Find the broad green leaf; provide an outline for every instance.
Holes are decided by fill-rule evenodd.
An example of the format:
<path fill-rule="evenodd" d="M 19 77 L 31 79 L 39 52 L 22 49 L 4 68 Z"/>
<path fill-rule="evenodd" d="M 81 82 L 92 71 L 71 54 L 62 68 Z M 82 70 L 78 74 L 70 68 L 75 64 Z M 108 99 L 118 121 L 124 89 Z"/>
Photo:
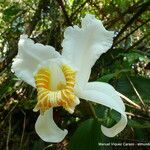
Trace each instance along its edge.
<path fill-rule="evenodd" d="M 100 123 L 97 120 L 93 119 L 89 119 L 85 121 L 84 121 L 75 132 L 72 138 L 71 139 L 70 144 L 69 142 L 68 150 L 100 150 L 101 148 L 101 146 L 99 146 L 99 142 L 100 142 L 103 135 L 102 135 L 100 127 Z"/>
<path fill-rule="evenodd" d="M 145 121 L 141 120 L 143 121 L 138 121 L 134 119 L 128 119 L 128 125 L 134 128 L 150 128 L 150 122 L 149 121 Z"/>
<path fill-rule="evenodd" d="M 44 147 L 44 142 L 42 140 L 38 140 L 37 142 L 36 140 L 31 148 L 31 150 L 40 150 L 44 148 L 45 146 Z"/>
<path fill-rule="evenodd" d="M 126 73 L 132 71 L 129 69 L 121 69 L 123 70 L 116 71 L 116 72 L 105 75 L 99 78 L 98 81 L 106 82 L 110 82 L 108 81 L 110 80 L 115 77 L 116 77 L 121 74 Z"/>
<path fill-rule="evenodd" d="M 129 119 L 128 117 L 128 123 L 127 121 L 128 124 L 127 125 L 134 128 L 150 128 L 150 122 L 149 121 L 145 121 L 140 119 L 133 118 Z M 113 110 L 111 112 L 111 118 L 115 120 L 117 123 L 120 119 L 120 115 L 116 112 Z"/>
<path fill-rule="evenodd" d="M 143 100 L 145 103 L 149 103 L 150 92 L 149 91 L 150 79 L 138 76 L 134 76 L 136 77 L 130 77 L 130 79 L 132 82 L 134 86 L 138 92 L 141 96 Z M 119 80 L 115 82 L 115 88 L 116 90 L 130 98 L 132 99 L 130 100 L 137 100 L 135 101 L 140 102 L 137 97 L 137 95 L 136 95 L 134 90 L 132 86 L 127 78 L 128 77 L 123 76 L 119 79 L 117 79 Z"/>
<path fill-rule="evenodd" d="M 135 139 L 142 141 L 141 143 L 149 143 L 150 139 L 149 133 L 150 135 L 150 133 L 148 129 L 147 130 L 145 129 L 140 129 L 136 128 L 138 129 L 134 129 L 134 133 Z"/>
<path fill-rule="evenodd" d="M 99 77 L 101 78 L 97 80 L 99 81 L 105 82 L 109 82 L 109 80 L 110 80 L 116 76 L 116 73 L 112 73 L 110 74 L 105 75 L 101 77 Z"/>

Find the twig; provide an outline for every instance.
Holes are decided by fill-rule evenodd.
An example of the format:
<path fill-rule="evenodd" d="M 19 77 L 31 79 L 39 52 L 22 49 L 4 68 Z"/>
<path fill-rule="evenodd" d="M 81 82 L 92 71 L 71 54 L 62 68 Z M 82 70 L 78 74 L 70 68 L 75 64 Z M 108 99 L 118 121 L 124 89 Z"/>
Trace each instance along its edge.
<path fill-rule="evenodd" d="M 144 116 L 136 115 L 130 112 L 126 112 L 127 115 L 130 116 L 140 118 L 145 120 L 150 121 L 150 119 L 148 118 L 142 117 Z"/>
<path fill-rule="evenodd" d="M 138 97 L 144 108 L 146 111 L 146 107 L 144 103 L 144 102 L 141 97 L 134 85 L 130 78 L 127 76 L 127 78 L 129 81 L 134 91 Z"/>
<path fill-rule="evenodd" d="M 150 19 L 147 20 L 143 23 L 137 27 L 124 37 L 115 43 L 114 43 L 113 47 L 114 46 L 121 42 L 131 35 L 132 34 L 137 30 L 150 21 Z"/>
<path fill-rule="evenodd" d="M 142 6 L 140 4 L 142 1 L 143 0 L 139 1 L 130 7 L 124 12 L 122 13 L 121 17 L 123 17 L 127 14 L 130 13 L 134 14 L 132 13 L 136 10 L 138 10 L 136 9 Z M 109 28 L 110 28 L 116 24 L 114 23 L 118 23 L 116 22 L 120 21 L 121 18 L 120 19 L 120 15 L 119 17 L 113 19 L 108 22 L 107 23 L 106 27 Z"/>
<path fill-rule="evenodd" d="M 7 139 L 6 144 L 6 150 L 9 150 L 9 145 L 8 147 L 10 138 L 11 132 L 11 116 L 10 114 L 9 121 L 9 126 Z"/>
<path fill-rule="evenodd" d="M 98 12 L 100 16 L 101 15 L 102 15 L 102 19 L 103 21 L 105 16 L 106 18 L 106 13 L 104 9 L 100 8 L 97 4 L 99 3 L 94 2 L 90 0 L 89 0 L 89 4 L 93 7 L 93 5 Z"/>
<path fill-rule="evenodd" d="M 75 13 L 79 13 L 79 11 L 83 9 L 83 8 L 87 2 L 86 0 L 85 2 L 84 2 L 71 14 L 70 19 L 73 20 L 73 17 L 77 14 Z"/>
<path fill-rule="evenodd" d="M 20 144 L 19 150 L 23 149 L 22 148 L 22 146 L 24 135 L 26 123 L 26 114 L 23 110 L 22 113 L 24 114 L 23 127 L 21 139 Z"/>
<path fill-rule="evenodd" d="M 129 103 L 134 106 L 138 109 L 141 110 L 141 108 L 138 104 L 134 103 L 134 102 L 124 95 L 117 91 L 118 95 Z"/>
<path fill-rule="evenodd" d="M 31 19 L 31 20 L 28 25 L 25 32 L 30 36 L 32 33 L 32 32 L 35 28 L 38 22 L 41 18 L 41 14 L 42 10 L 46 4 L 47 3 L 42 0 L 40 0 L 38 4 L 37 10 L 36 11 L 34 15 Z"/>
<path fill-rule="evenodd" d="M 64 4 L 62 0 L 57 0 L 57 1 L 60 6 L 62 10 L 67 23 L 67 25 L 72 26 L 72 24 L 66 10 Z"/>
<path fill-rule="evenodd" d="M 51 144 L 42 149 L 45 150 L 52 147 L 54 145 Z"/>
<path fill-rule="evenodd" d="M 90 111 L 91 109 L 92 114 L 96 120 L 98 118 L 94 109 L 92 103 L 88 102 L 88 103 L 90 107 Z"/>
<path fill-rule="evenodd" d="M 17 104 L 14 106 L 13 106 L 4 119 L 1 123 L 2 126 L 4 122 L 9 115 L 11 115 L 11 114 L 17 105 Z"/>
<path fill-rule="evenodd" d="M 149 6 L 150 2 L 148 1 L 149 2 L 145 2 L 142 6 L 137 12 L 137 13 L 134 14 L 132 18 L 128 21 L 118 34 L 114 39 L 115 42 L 123 32 L 126 31 L 127 28 L 138 18 L 139 18 L 139 17 L 142 13 L 146 11 Z"/>
<path fill-rule="evenodd" d="M 125 103 L 125 105 L 131 108 L 136 109 L 140 111 L 142 111 L 142 109 L 140 109 L 128 103 Z"/>
<path fill-rule="evenodd" d="M 128 51 L 132 49 L 136 46 L 140 44 L 143 40 L 149 36 L 149 33 L 147 33 L 147 34 L 135 43 L 130 47 L 124 51 Z"/>
<path fill-rule="evenodd" d="M 15 44 L 11 44 L 10 43 L 11 46 L 9 48 L 10 50 L 6 58 L 7 59 L 3 59 L 5 60 L 1 63 L 2 65 L 0 67 L 0 72 L 1 72 L 5 69 L 9 67 L 10 67 L 10 63 L 11 63 L 13 58 L 16 56 L 17 52 L 15 49 L 17 48 L 15 47 L 14 49 L 14 45 L 16 46 L 17 44 L 17 40 L 14 39 L 13 43 Z"/>

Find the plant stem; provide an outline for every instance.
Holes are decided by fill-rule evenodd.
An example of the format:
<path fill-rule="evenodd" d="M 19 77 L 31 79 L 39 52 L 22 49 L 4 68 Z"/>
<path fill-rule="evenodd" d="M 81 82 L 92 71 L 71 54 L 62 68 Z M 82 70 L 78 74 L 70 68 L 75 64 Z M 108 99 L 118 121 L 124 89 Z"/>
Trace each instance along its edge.
<path fill-rule="evenodd" d="M 88 103 L 90 107 L 90 109 L 94 118 L 97 119 L 98 118 L 96 114 L 95 110 L 92 104 L 93 103 L 88 102 Z"/>

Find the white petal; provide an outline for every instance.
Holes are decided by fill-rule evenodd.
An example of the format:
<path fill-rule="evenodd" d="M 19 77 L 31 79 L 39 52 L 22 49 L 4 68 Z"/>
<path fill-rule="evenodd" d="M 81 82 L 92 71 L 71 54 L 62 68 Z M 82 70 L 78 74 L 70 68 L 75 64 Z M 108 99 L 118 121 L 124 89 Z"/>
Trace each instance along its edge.
<path fill-rule="evenodd" d="M 53 119 L 53 109 L 51 109 L 47 111 L 43 114 L 45 115 L 40 115 L 37 120 L 35 125 L 35 129 L 37 133 L 42 140 L 46 142 L 61 142 L 67 134 L 69 132 L 66 130 L 61 130 L 55 123 Z"/>
<path fill-rule="evenodd" d="M 107 128 L 103 126 L 101 126 L 102 131 L 106 136 L 111 137 L 115 136 L 116 135 L 124 129 L 127 123 L 127 118 L 125 112 L 125 108 L 124 104 L 121 99 L 117 94 L 117 93 L 114 88 L 110 85 L 106 83 L 98 82 L 90 82 L 92 83 L 88 83 L 84 90 L 79 93 L 78 94 L 79 97 L 83 99 L 84 99 L 101 104 L 106 106 L 110 108 L 115 110 L 121 114 L 121 119 L 117 124 L 110 128 Z"/>
<path fill-rule="evenodd" d="M 77 26 L 72 27 L 68 27 L 65 31 L 64 36 L 64 40 L 62 44 L 63 48 L 62 56 L 66 59 L 73 63 L 78 69 L 77 79 L 77 83 L 81 86 L 82 86 L 88 81 L 91 71 L 91 69 L 94 64 L 103 52 L 104 53 L 111 47 L 113 39 L 114 32 L 110 31 L 107 31 L 103 26 L 101 21 L 96 19 L 94 15 L 90 15 L 88 14 L 82 20 L 82 29 Z"/>
<path fill-rule="evenodd" d="M 16 75 L 29 84 L 33 86 L 35 86 L 33 75 L 33 71 L 34 73 L 37 67 L 41 62 L 46 60 L 49 59 L 58 57 L 61 55 L 57 52 L 56 52 L 54 48 L 50 46 L 45 45 L 45 46 L 41 44 L 37 43 L 36 44 L 30 39 L 29 39 L 27 35 L 21 35 L 20 38 L 18 45 L 18 52 L 17 56 L 12 65 L 12 69 L 14 70 Z"/>

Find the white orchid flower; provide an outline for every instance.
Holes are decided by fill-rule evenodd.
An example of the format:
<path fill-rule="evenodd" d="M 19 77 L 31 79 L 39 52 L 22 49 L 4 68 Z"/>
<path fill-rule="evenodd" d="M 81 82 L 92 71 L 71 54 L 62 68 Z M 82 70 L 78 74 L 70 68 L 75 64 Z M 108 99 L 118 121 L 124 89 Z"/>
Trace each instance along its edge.
<path fill-rule="evenodd" d="M 115 110 L 121 114 L 121 118 L 119 122 L 111 128 L 107 128 L 103 126 L 101 126 L 102 131 L 106 136 L 111 137 L 115 136 L 124 129 L 127 123 L 127 118 L 125 112 L 125 108 L 124 104 L 114 88 L 110 85 L 106 83 L 100 82 L 88 82 L 90 75 L 92 66 L 93 66 L 97 59 L 111 47 L 114 33 L 111 31 L 107 31 L 103 26 L 101 21 L 96 19 L 94 15 L 87 14 L 82 20 L 81 28 L 77 26 L 69 27 L 65 30 L 64 37 L 62 44 L 63 51 L 61 56 L 53 47 L 36 43 L 36 44 L 26 35 L 21 35 L 18 45 L 18 54 L 12 66 L 13 70 L 14 70 L 16 75 L 24 81 L 36 88 L 38 93 L 37 97 L 38 101 L 36 107 L 35 105 L 34 111 L 40 110 L 40 114 L 37 120 L 35 125 L 35 129 L 37 133 L 41 139 L 47 142 L 59 142 L 63 140 L 67 133 L 67 130 L 61 130 L 55 123 L 53 119 L 53 107 L 61 106 L 70 113 L 73 113 L 76 106 L 80 103 L 79 98 L 80 98 L 101 104 Z"/>

